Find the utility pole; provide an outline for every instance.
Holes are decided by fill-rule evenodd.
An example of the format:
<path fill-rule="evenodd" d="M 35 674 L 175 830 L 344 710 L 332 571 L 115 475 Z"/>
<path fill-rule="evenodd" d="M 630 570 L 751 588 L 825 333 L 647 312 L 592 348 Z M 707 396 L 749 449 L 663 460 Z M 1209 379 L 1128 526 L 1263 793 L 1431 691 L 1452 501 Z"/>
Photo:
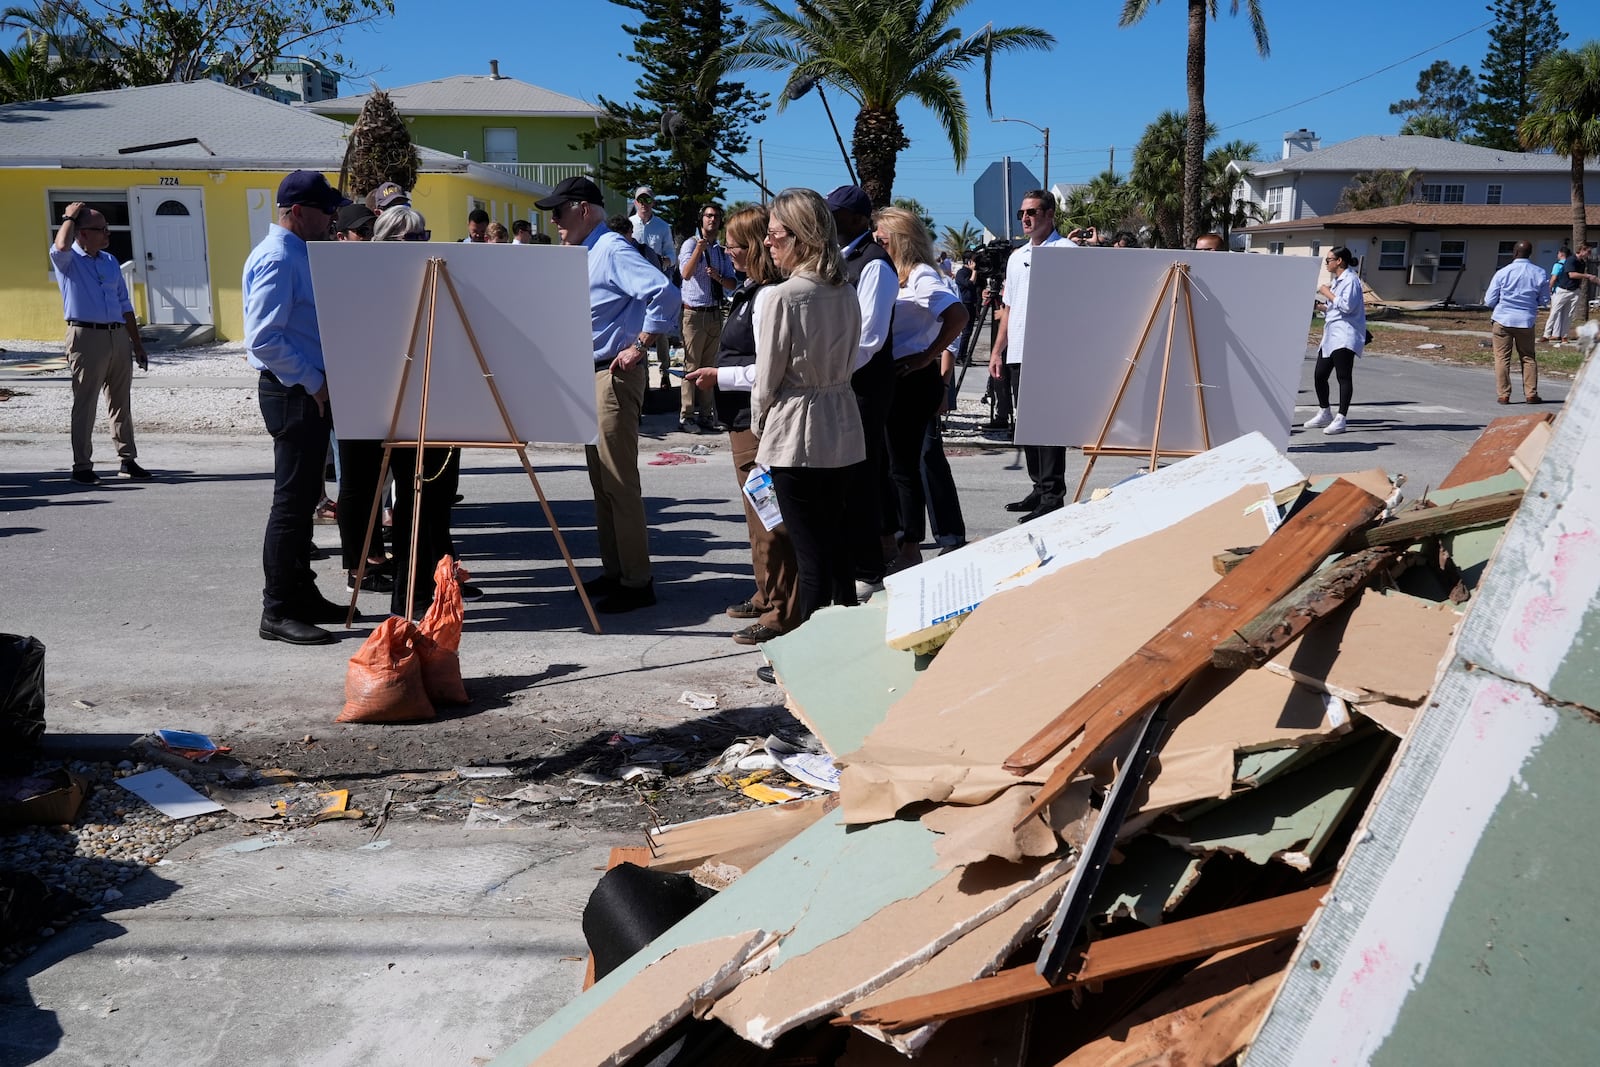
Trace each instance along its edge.
<path fill-rule="evenodd" d="M 992 119 L 993 122 L 1014 122 L 1026 125 L 1042 133 L 1043 137 L 1043 185 L 1046 190 L 1050 189 L 1049 176 L 1050 133 L 1049 127 L 1042 127 L 1023 119 L 1004 117 Z"/>
<path fill-rule="evenodd" d="M 767 191 L 765 182 L 764 161 L 764 139 L 758 139 L 758 166 L 759 180 L 758 184 L 761 191 L 761 202 L 764 207 L 767 203 Z"/>

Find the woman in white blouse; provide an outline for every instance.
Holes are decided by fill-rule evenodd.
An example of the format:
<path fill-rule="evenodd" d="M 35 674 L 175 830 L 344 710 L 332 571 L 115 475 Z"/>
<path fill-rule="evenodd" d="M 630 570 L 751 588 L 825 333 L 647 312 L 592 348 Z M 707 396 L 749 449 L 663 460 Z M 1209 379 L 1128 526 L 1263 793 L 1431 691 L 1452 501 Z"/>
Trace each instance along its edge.
<path fill-rule="evenodd" d="M 875 239 L 886 249 L 901 281 L 893 316 L 892 349 L 897 376 L 886 428 L 891 480 L 899 506 L 900 543 L 892 569 L 901 569 L 921 562 L 921 544 L 925 534 L 925 492 L 921 474 L 921 455 L 930 420 L 936 417 L 945 387 L 940 360 L 968 323 L 969 316 L 953 280 L 940 273 L 932 239 L 920 218 L 902 208 L 886 208 L 875 213 Z"/>
<path fill-rule="evenodd" d="M 1323 259 L 1331 278 L 1317 290 L 1319 297 L 1325 304 L 1325 326 L 1312 378 L 1320 411 L 1304 423 L 1305 428 L 1322 428 L 1325 435 L 1343 434 L 1347 428 L 1347 415 L 1353 392 L 1353 368 L 1355 360 L 1363 351 L 1366 333 L 1363 286 L 1354 269 L 1357 260 L 1347 247 L 1332 248 Z M 1337 415 L 1330 410 L 1329 375 L 1337 375 L 1340 401 Z"/>
<path fill-rule="evenodd" d="M 787 189 L 771 201 L 765 245 L 784 281 L 761 290 L 755 305 L 756 367 L 751 406 L 751 428 L 760 439 L 756 459 L 771 470 L 772 484 L 798 565 L 796 621 L 801 624 L 822 605 L 856 603 L 853 563 L 845 533 L 845 506 L 849 467 L 866 457 L 862 424 L 850 380 L 860 339 L 861 317 L 856 293 L 846 280 L 833 219 L 820 195 L 808 189 Z"/>

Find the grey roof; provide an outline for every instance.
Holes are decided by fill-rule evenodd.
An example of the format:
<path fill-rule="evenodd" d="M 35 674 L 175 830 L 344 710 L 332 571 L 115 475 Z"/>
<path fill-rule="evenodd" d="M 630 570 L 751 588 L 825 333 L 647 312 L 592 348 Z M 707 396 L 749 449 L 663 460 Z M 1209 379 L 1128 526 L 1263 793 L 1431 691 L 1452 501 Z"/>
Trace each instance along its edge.
<path fill-rule="evenodd" d="M 74 167 L 289 170 L 302 167 L 337 172 L 343 160 L 350 125 L 211 81 L 199 81 L 129 88 L 0 106 L 0 160 L 7 164 Z M 472 173 L 476 178 L 521 191 L 546 191 L 544 187 L 433 149 L 419 148 L 424 172 Z"/>
<path fill-rule="evenodd" d="M 494 114 L 534 117 L 564 117 L 591 118 L 605 114 L 604 110 L 582 100 L 512 78 L 486 75 L 457 75 L 384 90 L 403 114 L 485 115 Z M 365 93 L 309 103 L 304 108 L 324 114 L 357 114 L 371 93 Z"/>
<path fill-rule="evenodd" d="M 1569 172 L 1570 163 L 1567 157 L 1551 154 L 1509 152 L 1437 138 L 1391 135 L 1365 135 L 1283 160 L 1248 164 L 1257 178 L 1299 172 L 1352 172 L 1376 169 L 1397 169 L 1416 168 L 1424 172 Z"/>

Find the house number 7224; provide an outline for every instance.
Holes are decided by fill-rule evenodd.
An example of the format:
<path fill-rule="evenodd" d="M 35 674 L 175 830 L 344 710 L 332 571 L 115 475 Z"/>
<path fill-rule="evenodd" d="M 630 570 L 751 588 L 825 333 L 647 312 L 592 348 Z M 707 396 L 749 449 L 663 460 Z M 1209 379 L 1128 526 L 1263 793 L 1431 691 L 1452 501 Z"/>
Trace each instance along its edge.
<path fill-rule="evenodd" d="M 162 186 L 179 186 L 179 179 L 175 176 L 161 176 L 158 183 Z"/>

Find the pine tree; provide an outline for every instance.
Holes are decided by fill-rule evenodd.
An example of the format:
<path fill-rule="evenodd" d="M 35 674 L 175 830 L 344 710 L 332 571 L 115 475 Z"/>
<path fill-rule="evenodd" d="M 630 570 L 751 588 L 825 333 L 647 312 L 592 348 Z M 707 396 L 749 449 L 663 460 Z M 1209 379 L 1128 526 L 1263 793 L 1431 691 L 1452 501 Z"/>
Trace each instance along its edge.
<path fill-rule="evenodd" d="M 1553 0 L 1495 0 L 1485 8 L 1496 17 L 1478 85 L 1480 99 L 1472 117 L 1477 131 L 1474 143 L 1507 151 L 1522 151 L 1516 127 L 1533 108 L 1532 70 L 1540 58 L 1557 49 L 1567 36 L 1559 27 Z"/>
<path fill-rule="evenodd" d="M 745 33 L 745 21 L 729 14 L 727 0 L 611 0 L 640 14 L 639 24 L 623 27 L 635 42 L 630 60 L 642 70 L 633 101 L 598 100 L 608 113 L 594 130 L 579 135 L 584 149 L 606 141 L 645 142 L 646 147 L 605 161 L 598 170 L 601 182 L 617 193 L 648 184 L 655 193 L 655 208 L 679 234 L 693 231 L 700 203 L 723 198 L 725 191 L 719 172 L 743 175 L 733 160 L 747 149 L 747 125 L 761 120 L 766 106 L 766 95 L 750 92 L 742 82 L 722 81 L 702 90 L 699 79 L 707 60 L 729 40 Z"/>
<path fill-rule="evenodd" d="M 365 103 L 351 131 L 340 178 L 340 188 L 355 199 L 364 196 L 386 181 L 393 181 L 409 192 L 414 186 L 422 161 L 408 129 L 388 93 L 375 89 Z"/>

